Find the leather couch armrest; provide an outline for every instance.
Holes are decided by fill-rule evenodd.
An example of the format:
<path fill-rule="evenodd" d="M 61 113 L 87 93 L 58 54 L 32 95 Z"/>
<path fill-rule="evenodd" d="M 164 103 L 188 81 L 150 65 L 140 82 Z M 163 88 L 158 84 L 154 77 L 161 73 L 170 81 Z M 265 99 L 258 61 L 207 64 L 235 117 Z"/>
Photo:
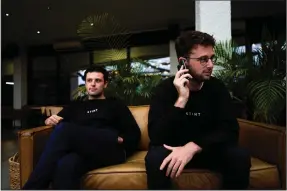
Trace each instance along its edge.
<path fill-rule="evenodd" d="M 38 127 L 30 129 L 24 130 L 20 130 L 18 133 L 19 155 L 20 159 L 20 179 L 21 189 L 24 184 L 25 184 L 29 177 L 32 171 L 34 166 L 37 162 L 45 146 L 45 144 L 49 136 L 53 129 L 53 127 L 51 126 L 40 126 L 42 127 Z"/>
<path fill-rule="evenodd" d="M 277 165 L 280 175 L 283 190 L 286 189 L 286 128 L 277 126 L 260 123 L 248 121 L 249 120 L 238 119 L 240 126 L 240 137 L 239 139 L 240 145 L 248 149 L 251 153 L 251 155 L 269 163 Z"/>

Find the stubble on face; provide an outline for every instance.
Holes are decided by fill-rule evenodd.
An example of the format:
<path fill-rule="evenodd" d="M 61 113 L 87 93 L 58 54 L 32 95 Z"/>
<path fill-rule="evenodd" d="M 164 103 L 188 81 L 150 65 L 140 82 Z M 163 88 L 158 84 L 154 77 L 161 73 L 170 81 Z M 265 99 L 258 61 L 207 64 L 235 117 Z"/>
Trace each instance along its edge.
<path fill-rule="evenodd" d="M 89 100 L 90 99 L 103 99 L 105 98 L 104 93 L 104 89 L 106 88 L 107 84 L 104 79 L 104 77 L 102 73 L 98 72 L 90 72 L 92 73 L 87 73 L 86 80 L 86 84 L 85 84 Z"/>
<path fill-rule="evenodd" d="M 189 59 L 188 70 L 189 68 L 190 73 L 193 77 L 194 81 L 198 82 L 202 82 L 210 79 L 213 69 L 213 63 L 209 60 L 207 65 L 206 66 L 202 66 L 202 64 L 196 59 Z M 199 58 L 206 57 L 211 58 L 213 55 L 214 57 L 214 50 L 212 46 L 206 46 L 198 45 L 191 51 L 190 58 Z"/>

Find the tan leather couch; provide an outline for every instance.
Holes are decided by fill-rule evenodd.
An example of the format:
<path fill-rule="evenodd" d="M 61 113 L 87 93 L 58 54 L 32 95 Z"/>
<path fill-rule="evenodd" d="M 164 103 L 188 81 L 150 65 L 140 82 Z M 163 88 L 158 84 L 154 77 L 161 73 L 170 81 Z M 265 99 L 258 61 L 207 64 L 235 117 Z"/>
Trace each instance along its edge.
<path fill-rule="evenodd" d="M 250 189 L 286 189 L 286 151 L 285 140 L 286 132 L 284 127 L 271 126 L 239 119 L 240 127 L 240 143 L 243 147 L 247 147 L 252 154 L 252 165 L 250 177 Z M 147 189 L 146 176 L 144 160 L 147 150 L 149 141 L 147 129 L 147 122 L 149 106 L 139 106 L 135 107 L 129 107 L 139 125 L 142 133 L 142 139 L 139 147 L 139 151 L 129 158 L 126 163 L 90 171 L 83 178 L 83 185 L 84 189 Z M 40 155 L 52 129 L 49 125 L 21 131 L 19 133 L 21 186 L 25 183 L 28 177 L 36 163 Z M 221 183 L 221 178 L 219 174 L 205 169 L 197 170 L 194 169 L 184 170 L 184 172 L 175 182 L 179 189 L 220 189 Z M 58 112 L 61 108 L 54 108 L 52 114 Z"/>

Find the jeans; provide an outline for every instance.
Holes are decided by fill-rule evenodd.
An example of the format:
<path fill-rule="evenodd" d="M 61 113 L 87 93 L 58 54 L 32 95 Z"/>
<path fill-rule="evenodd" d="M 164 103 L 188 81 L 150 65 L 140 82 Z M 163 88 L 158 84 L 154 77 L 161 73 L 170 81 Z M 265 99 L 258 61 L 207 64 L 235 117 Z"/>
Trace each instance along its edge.
<path fill-rule="evenodd" d="M 123 163 L 126 158 L 124 149 L 117 141 L 118 136 L 117 133 L 107 128 L 100 128 L 85 126 L 80 126 L 70 123 L 62 122 L 55 127 L 36 166 L 25 185 L 24 185 L 22 189 L 48 189 L 51 183 L 52 189 L 81 189 L 81 179 L 84 174 L 93 169 L 116 164 Z"/>

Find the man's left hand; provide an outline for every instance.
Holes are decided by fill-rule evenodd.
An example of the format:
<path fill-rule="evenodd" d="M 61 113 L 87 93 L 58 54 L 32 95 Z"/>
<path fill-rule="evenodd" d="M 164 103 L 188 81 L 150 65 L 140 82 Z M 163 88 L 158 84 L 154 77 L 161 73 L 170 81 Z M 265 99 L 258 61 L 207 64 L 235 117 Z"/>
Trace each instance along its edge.
<path fill-rule="evenodd" d="M 166 176 L 169 176 L 169 174 L 171 178 L 178 177 L 182 172 L 186 164 L 190 162 L 194 155 L 202 149 L 194 143 L 192 142 L 190 142 L 183 146 L 177 147 L 173 147 L 166 145 L 164 145 L 165 148 L 172 151 L 169 155 L 165 158 L 160 167 L 160 170 L 163 170 L 167 164 L 169 164 L 166 171 Z"/>

